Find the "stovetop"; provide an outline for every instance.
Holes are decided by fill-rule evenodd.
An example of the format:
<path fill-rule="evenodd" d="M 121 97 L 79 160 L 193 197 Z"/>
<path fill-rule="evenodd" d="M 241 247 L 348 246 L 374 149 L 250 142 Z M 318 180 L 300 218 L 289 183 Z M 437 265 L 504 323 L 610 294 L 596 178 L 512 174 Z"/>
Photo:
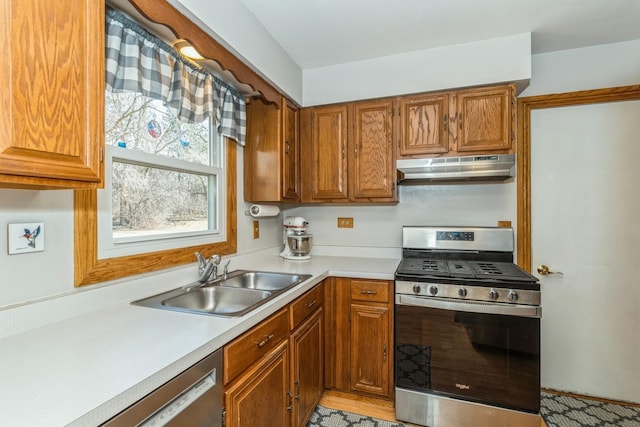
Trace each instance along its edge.
<path fill-rule="evenodd" d="M 401 261 L 396 271 L 396 275 L 409 276 L 415 276 L 438 279 L 444 278 L 465 279 L 526 282 L 524 283 L 535 282 L 538 280 L 511 262 L 481 261 L 458 260 L 429 258 L 406 258 Z"/>

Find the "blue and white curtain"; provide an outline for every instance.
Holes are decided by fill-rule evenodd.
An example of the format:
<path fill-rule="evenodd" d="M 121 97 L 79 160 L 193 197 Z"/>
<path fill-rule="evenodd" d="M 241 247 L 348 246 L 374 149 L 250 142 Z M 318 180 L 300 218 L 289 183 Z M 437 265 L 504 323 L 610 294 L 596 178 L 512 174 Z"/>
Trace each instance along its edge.
<path fill-rule="evenodd" d="M 126 16 L 112 9 L 107 9 L 106 18 L 106 88 L 113 92 L 137 92 L 151 98 L 160 100 L 176 111 L 180 120 L 190 123 L 198 123 L 210 117 L 217 128 L 219 134 L 233 139 L 244 146 L 246 137 L 246 101 L 244 96 L 210 73 L 185 59 L 167 43 L 152 35 Z"/>

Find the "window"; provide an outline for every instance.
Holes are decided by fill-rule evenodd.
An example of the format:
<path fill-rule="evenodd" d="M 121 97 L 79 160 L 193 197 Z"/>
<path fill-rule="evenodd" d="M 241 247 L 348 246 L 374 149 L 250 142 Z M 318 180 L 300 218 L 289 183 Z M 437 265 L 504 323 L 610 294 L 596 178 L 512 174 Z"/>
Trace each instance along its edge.
<path fill-rule="evenodd" d="M 220 241 L 224 236 L 224 198 L 225 178 L 221 160 L 224 153 L 222 139 L 214 130 L 209 119 L 199 123 L 184 123 L 177 118 L 175 112 L 162 102 L 137 93 L 113 93 L 108 90 L 105 94 L 106 189 L 99 191 L 99 257 L 103 258 L 182 246 L 205 241 Z"/>
<path fill-rule="evenodd" d="M 111 98 L 105 101 L 105 118 L 113 108 L 112 118 L 106 117 L 105 190 L 77 190 L 74 194 L 75 229 L 74 235 L 75 285 L 82 286 L 178 265 L 195 262 L 194 251 L 200 251 L 206 256 L 215 253 L 223 255 L 236 252 L 236 143 L 243 145 L 246 129 L 245 100 L 243 96 L 207 71 L 187 62 L 163 41 L 155 38 L 124 15 L 108 8 L 106 31 L 106 86 Z M 184 22 L 178 26 L 189 35 L 196 29 L 192 24 Z M 176 11 L 163 10 L 167 22 L 174 22 Z"/>

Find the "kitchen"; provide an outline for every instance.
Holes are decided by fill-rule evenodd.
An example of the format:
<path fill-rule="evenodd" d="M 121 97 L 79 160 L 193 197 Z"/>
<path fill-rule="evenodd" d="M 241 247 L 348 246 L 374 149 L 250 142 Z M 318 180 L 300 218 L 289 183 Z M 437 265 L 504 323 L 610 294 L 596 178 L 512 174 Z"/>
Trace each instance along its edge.
<path fill-rule="evenodd" d="M 6 253 L 0 254 L 0 267 L 4 273 L 2 282 L 3 336 L 9 336 L 41 326 L 56 320 L 71 319 L 110 304 L 103 298 L 113 298 L 114 303 L 125 299 L 132 300 L 123 288 L 149 286 L 150 282 L 162 281 L 166 287 L 177 281 L 182 283 L 194 280 L 196 273 L 194 265 L 153 275 L 144 275 L 127 283 L 74 289 L 73 242 L 73 194 L 69 191 L 35 191 L 2 189 L 0 193 L 1 200 L 0 221 L 6 224 L 23 221 L 40 221 L 46 224 L 46 252 L 12 257 Z M 364 256 L 399 259 L 401 226 L 407 224 L 440 224 L 444 223 L 493 225 L 499 220 L 516 220 L 516 183 L 457 186 L 399 187 L 399 204 L 391 206 L 310 206 L 286 207 L 286 215 L 303 216 L 311 223 L 310 231 L 314 234 L 314 255 L 340 255 L 353 254 L 355 248 Z M 499 54 L 504 54 L 505 45 L 515 45 L 512 59 L 497 70 L 490 64 L 466 64 L 465 72 L 454 75 L 445 70 L 431 72 L 451 78 L 447 83 L 428 78 L 436 86 L 430 87 L 423 82 L 412 88 L 393 86 L 412 83 L 387 77 L 389 93 L 407 93 L 453 87 L 462 87 L 482 83 L 530 79 L 529 85 L 520 96 L 529 96 L 636 84 L 639 80 L 637 51 L 638 41 L 629 41 L 557 52 L 530 54 L 530 40 L 521 36 L 511 40 L 491 40 L 456 46 L 456 53 L 486 48 L 488 52 L 500 48 Z M 238 183 L 238 253 L 249 255 L 262 250 L 275 251 L 281 248 L 282 234 L 282 217 L 260 220 L 260 239 L 252 239 L 253 219 L 243 214 L 250 204 L 243 203 L 242 178 L 239 170 Z M 354 81 L 340 80 L 333 92 L 320 83 L 320 74 L 325 78 L 340 74 L 357 79 L 362 75 L 341 68 L 305 70 L 304 77 L 305 91 L 309 91 L 309 105 L 359 98 L 348 90 L 365 90 Z M 207 12 L 185 2 L 183 7 L 193 7 L 193 13 L 222 33 L 225 25 Z M 259 62 L 265 52 L 242 52 L 267 74 L 276 64 Z M 287 75 L 277 82 L 294 95 L 301 90 L 291 89 L 302 76 L 291 78 Z M 336 217 L 354 217 L 354 229 L 339 229 L 335 227 Z M 61 295 L 72 295 L 75 302 L 59 307 L 54 303 Z M 377 85 L 369 84 L 367 97 L 383 96 Z M 24 303 L 39 300 L 35 313 Z M 224 36 L 233 46 L 234 38 L 232 31 Z M 280 58 L 283 54 L 273 46 L 273 58 Z M 432 60 L 435 52 L 423 52 L 427 60 Z M 385 60 L 380 58 L 380 69 L 384 70 Z M 244 18 L 251 20 L 253 16 L 244 11 Z M 265 40 L 262 34 L 256 34 L 254 39 Z"/>

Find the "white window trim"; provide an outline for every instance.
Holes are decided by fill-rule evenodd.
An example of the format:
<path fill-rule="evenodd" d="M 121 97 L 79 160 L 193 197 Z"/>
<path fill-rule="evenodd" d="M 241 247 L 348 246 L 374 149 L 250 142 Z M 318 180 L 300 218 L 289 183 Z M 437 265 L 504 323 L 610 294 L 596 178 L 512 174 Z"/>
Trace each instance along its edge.
<path fill-rule="evenodd" d="M 190 246 L 225 242 L 227 238 L 226 233 L 226 198 L 226 170 L 222 167 L 203 165 L 165 157 L 110 145 L 105 146 L 105 185 L 103 189 L 98 190 L 97 210 L 98 254 L 98 259 L 111 258 Z M 211 230 L 167 235 L 156 235 L 152 237 L 114 240 L 112 236 L 112 176 L 111 172 L 114 159 L 133 164 L 147 164 L 160 167 L 164 169 L 191 173 L 212 174 L 216 176 L 217 189 L 209 188 L 210 210 L 215 196 L 215 224 L 210 225 Z M 218 162 L 222 165 L 226 165 L 226 143 L 219 143 L 220 154 Z M 215 138 L 225 139 L 216 135 Z M 216 132 L 213 126 L 211 132 Z"/>

